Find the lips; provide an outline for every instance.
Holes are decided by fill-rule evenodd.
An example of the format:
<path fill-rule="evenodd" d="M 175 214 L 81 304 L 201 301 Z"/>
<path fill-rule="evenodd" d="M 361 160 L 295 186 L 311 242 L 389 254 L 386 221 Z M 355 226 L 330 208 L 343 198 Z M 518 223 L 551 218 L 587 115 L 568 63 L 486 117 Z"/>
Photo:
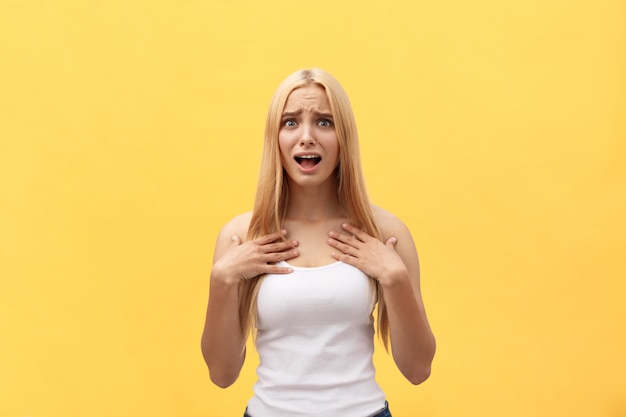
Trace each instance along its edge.
<path fill-rule="evenodd" d="M 316 166 L 322 159 L 320 155 L 314 154 L 299 154 L 294 157 L 295 161 L 304 169 L 310 169 Z"/>

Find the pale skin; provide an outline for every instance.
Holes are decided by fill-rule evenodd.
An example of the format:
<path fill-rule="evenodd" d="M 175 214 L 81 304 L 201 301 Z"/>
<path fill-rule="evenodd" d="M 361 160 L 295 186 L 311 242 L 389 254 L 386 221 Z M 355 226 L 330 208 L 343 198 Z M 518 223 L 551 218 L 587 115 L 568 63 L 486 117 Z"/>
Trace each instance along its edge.
<path fill-rule="evenodd" d="M 245 340 L 239 324 L 238 282 L 263 274 L 289 274 L 294 271 L 287 266 L 281 267 L 274 264 L 280 261 L 287 261 L 289 265 L 311 267 L 341 261 L 354 266 L 379 282 L 382 287 L 389 315 L 391 349 L 394 361 L 401 372 L 412 384 L 419 384 L 429 377 L 435 350 L 435 340 L 426 316 L 421 294 L 418 256 L 411 234 L 404 224 L 392 214 L 380 208 L 371 206 L 384 241 L 376 239 L 352 225 L 341 209 L 332 177 L 338 160 L 338 147 L 328 100 L 323 89 L 316 86 L 307 86 L 295 90 L 290 94 L 285 107 L 283 123 L 279 136 L 281 159 L 289 182 L 290 196 L 283 230 L 249 241 L 244 241 L 252 213 L 247 213 L 236 217 L 223 227 L 217 238 L 210 280 L 209 300 L 202 342 L 202 351 L 213 382 L 220 387 L 227 387 L 237 379 L 245 358 Z M 313 154 L 322 159 L 312 168 L 302 167 L 296 157 L 304 154 Z"/>

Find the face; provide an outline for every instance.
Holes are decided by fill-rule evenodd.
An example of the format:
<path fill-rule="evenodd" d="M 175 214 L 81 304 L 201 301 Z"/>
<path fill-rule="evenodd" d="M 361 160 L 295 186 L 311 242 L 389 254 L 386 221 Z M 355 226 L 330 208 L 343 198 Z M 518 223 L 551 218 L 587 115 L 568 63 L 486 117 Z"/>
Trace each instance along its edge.
<path fill-rule="evenodd" d="M 324 184 L 332 180 L 339 156 L 339 148 L 331 108 L 325 90 L 317 85 L 310 85 L 293 90 L 288 97 L 282 116 L 281 125 L 278 138 L 282 164 L 290 180 L 301 186 L 312 186 Z"/>

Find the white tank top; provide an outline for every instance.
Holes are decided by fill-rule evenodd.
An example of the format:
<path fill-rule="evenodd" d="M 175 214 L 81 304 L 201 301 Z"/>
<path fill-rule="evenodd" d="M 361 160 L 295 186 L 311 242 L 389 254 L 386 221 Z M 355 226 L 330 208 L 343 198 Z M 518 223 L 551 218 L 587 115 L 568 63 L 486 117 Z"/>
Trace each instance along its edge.
<path fill-rule="evenodd" d="M 248 403 L 248 414 L 252 417 L 319 417 L 323 416 L 366 417 L 375 414 L 385 407 L 385 396 L 375 379 L 375 370 L 372 362 L 374 333 L 372 312 L 375 299 L 367 276 L 356 268 L 339 261 L 325 266 L 311 268 L 293 267 L 294 273 L 281 275 L 267 275 L 261 285 L 257 303 L 258 311 L 256 347 L 261 360 L 257 370 L 258 380 L 254 387 L 254 395 Z"/>

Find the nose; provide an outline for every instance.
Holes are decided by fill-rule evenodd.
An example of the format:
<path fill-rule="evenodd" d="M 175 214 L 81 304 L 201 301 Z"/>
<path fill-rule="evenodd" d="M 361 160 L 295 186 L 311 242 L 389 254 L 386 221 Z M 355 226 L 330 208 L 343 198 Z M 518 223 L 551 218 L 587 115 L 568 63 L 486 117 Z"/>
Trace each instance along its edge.
<path fill-rule="evenodd" d="M 315 144 L 315 140 L 313 136 L 312 130 L 309 126 L 305 126 L 302 132 L 302 135 L 299 142 L 301 146 L 310 145 L 311 145 Z"/>

